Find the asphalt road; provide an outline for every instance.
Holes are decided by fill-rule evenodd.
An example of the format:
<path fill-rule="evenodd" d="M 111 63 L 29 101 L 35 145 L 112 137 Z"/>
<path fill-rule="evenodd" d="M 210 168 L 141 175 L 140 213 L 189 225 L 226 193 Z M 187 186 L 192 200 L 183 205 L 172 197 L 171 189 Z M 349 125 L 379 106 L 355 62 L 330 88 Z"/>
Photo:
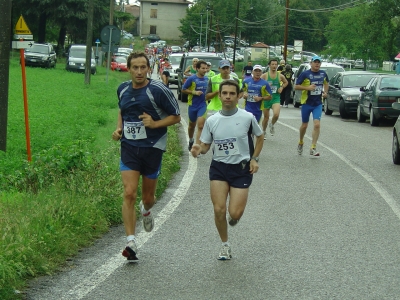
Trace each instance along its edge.
<path fill-rule="evenodd" d="M 310 143 L 311 127 L 307 133 L 303 157 L 297 154 L 298 130 L 300 123 L 300 110 L 292 107 L 282 109 L 275 136 L 268 136 L 260 157 L 260 170 L 254 177 L 246 210 L 239 224 L 229 230 L 233 259 L 227 262 L 216 259 L 221 244 L 213 221 L 213 210 L 209 194 L 208 168 L 211 158 L 210 153 L 197 159 L 188 156 L 186 136 L 187 120 L 186 104 L 179 101 L 183 118 L 180 128 L 180 135 L 184 151 L 180 170 L 154 208 L 156 228 L 150 233 L 145 233 L 140 223 L 138 230 L 139 250 L 139 263 L 128 264 L 120 254 L 125 242 L 123 226 L 115 227 L 91 247 L 83 250 L 79 256 L 67 262 L 67 266 L 57 274 L 33 280 L 26 294 L 27 299 L 276 299 L 400 299 L 400 262 L 399 247 L 400 211 L 399 166 L 393 165 L 391 158 L 392 122 L 376 127 L 358 123 L 354 120 L 342 120 L 338 114 L 322 117 L 320 142 L 317 147 L 322 156 L 318 159 L 310 159 L 307 154 Z"/>

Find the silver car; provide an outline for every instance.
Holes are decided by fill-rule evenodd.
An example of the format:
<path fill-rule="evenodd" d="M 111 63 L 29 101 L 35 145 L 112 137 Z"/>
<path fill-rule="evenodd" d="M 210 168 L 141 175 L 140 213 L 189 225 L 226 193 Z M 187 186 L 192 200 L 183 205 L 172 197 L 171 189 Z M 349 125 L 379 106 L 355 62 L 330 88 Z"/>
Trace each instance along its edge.
<path fill-rule="evenodd" d="M 399 143 L 400 139 L 400 116 L 399 116 L 394 126 L 393 131 L 392 150 L 392 155 L 393 163 L 397 165 L 400 165 L 400 147 Z M 392 103 L 392 108 L 398 110 L 400 110 L 400 98 L 398 98 L 396 103 Z"/>
<path fill-rule="evenodd" d="M 169 63 L 170 63 L 172 67 L 169 71 L 170 74 L 169 81 L 170 84 L 177 84 L 178 82 L 178 74 L 176 73 L 176 69 L 180 67 L 179 66 L 183 53 L 173 53 L 169 55 Z"/>

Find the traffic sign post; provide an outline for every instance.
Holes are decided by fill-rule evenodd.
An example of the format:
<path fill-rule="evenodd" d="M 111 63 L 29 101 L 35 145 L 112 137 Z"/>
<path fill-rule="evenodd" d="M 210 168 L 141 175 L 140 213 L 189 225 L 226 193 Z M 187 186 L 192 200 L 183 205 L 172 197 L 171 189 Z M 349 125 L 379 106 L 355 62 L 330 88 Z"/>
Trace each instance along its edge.
<path fill-rule="evenodd" d="M 103 44 L 107 44 L 108 48 L 107 53 L 108 51 L 107 60 L 106 81 L 107 84 L 108 82 L 108 74 L 110 65 L 110 61 L 111 57 L 110 58 L 111 49 L 112 45 L 118 45 L 120 41 L 121 36 L 121 32 L 120 30 L 117 26 L 113 25 L 108 25 L 104 27 L 103 27 L 101 31 L 101 36 L 100 38 Z"/>
<path fill-rule="evenodd" d="M 100 40 L 98 39 L 95 41 L 96 45 L 96 53 L 95 55 L 96 65 L 98 65 L 99 56 L 98 53 L 98 47 L 100 43 Z"/>
<path fill-rule="evenodd" d="M 26 132 L 27 157 L 27 158 L 30 163 L 31 159 L 30 136 L 29 124 L 28 109 L 27 91 L 25 66 L 24 49 L 32 46 L 34 44 L 29 41 L 23 41 L 24 37 L 27 39 L 33 39 L 33 36 L 24 19 L 22 15 L 21 15 L 15 27 L 15 36 L 21 39 L 18 41 L 12 41 L 13 48 L 20 49 L 20 56 L 22 76 L 23 93 L 24 101 L 25 128 Z"/>

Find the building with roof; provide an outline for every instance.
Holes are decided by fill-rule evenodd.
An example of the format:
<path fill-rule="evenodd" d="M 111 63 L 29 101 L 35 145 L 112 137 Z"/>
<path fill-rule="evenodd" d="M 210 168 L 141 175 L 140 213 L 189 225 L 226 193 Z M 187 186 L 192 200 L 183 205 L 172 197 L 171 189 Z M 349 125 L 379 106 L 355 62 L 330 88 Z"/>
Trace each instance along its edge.
<path fill-rule="evenodd" d="M 257 42 L 251 45 L 251 59 L 254 60 L 258 60 L 264 58 L 269 58 L 269 46 L 265 44 L 260 42 Z"/>
<path fill-rule="evenodd" d="M 181 32 L 178 27 L 181 26 L 180 20 L 186 16 L 186 10 L 192 2 L 187 0 L 139 0 L 140 4 L 139 31 L 140 36 L 145 36 L 151 34 L 157 34 L 162 40 L 171 39 L 179 39 Z"/>

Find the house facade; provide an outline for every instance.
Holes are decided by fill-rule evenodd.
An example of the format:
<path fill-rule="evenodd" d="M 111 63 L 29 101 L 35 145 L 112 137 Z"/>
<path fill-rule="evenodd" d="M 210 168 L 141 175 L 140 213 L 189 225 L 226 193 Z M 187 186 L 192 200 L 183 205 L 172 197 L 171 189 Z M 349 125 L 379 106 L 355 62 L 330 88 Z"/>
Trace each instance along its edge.
<path fill-rule="evenodd" d="M 171 39 L 179 39 L 181 32 L 177 27 L 181 26 L 180 20 L 186 16 L 186 11 L 188 7 L 192 2 L 185 0 L 140 0 L 140 15 L 139 20 L 140 24 L 139 26 L 140 36 L 152 34 L 157 34 L 162 40 Z"/>

